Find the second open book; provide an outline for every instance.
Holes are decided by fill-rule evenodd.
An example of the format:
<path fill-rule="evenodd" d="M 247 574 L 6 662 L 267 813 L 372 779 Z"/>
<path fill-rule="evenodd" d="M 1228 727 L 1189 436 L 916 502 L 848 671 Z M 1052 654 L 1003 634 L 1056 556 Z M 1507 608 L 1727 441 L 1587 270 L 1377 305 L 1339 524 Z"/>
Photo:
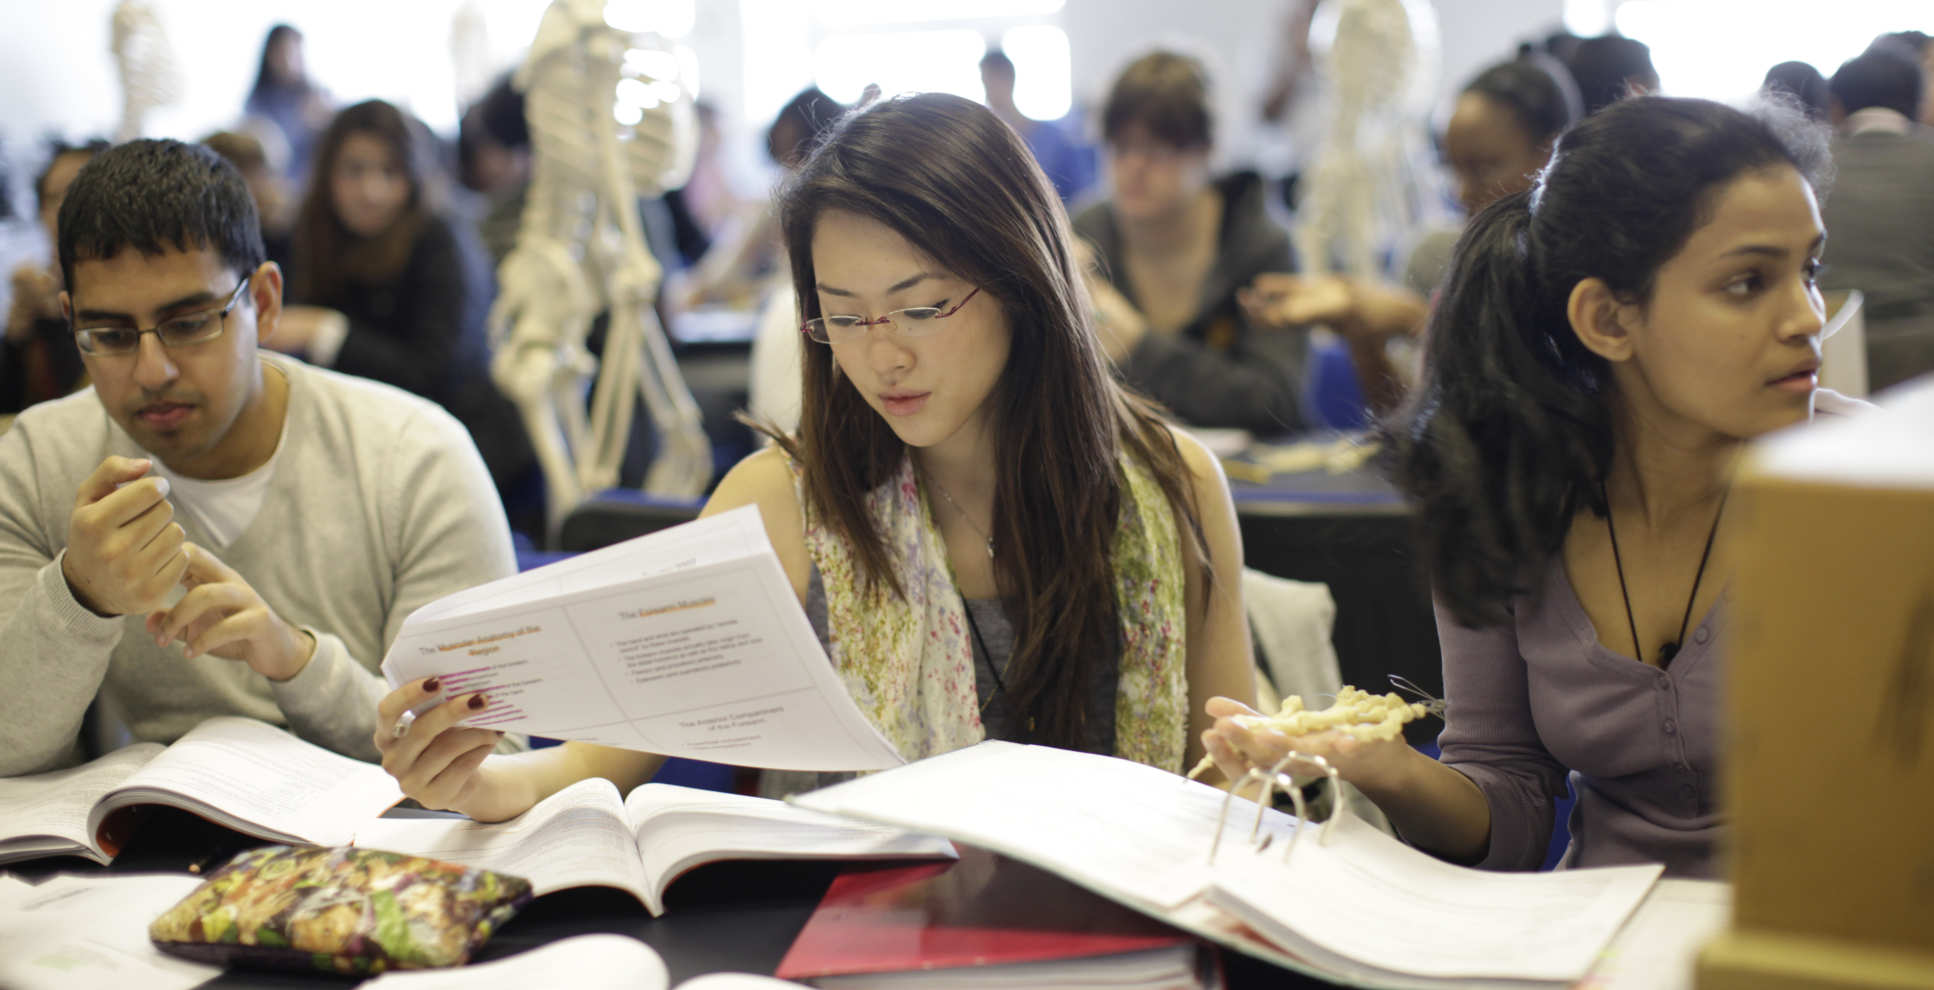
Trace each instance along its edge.
<path fill-rule="evenodd" d="M 721 860 L 892 859 L 950 858 L 956 854 L 949 841 L 896 828 L 831 816 L 769 799 L 662 784 L 643 784 L 622 800 L 609 780 L 593 778 L 566 787 L 512 821 L 491 825 L 456 819 L 385 818 L 367 822 L 356 831 L 356 845 L 426 856 L 526 877 L 537 896 L 573 887 L 608 886 L 632 893 L 654 916 L 664 914 L 664 893 L 674 879 L 698 865 Z"/>

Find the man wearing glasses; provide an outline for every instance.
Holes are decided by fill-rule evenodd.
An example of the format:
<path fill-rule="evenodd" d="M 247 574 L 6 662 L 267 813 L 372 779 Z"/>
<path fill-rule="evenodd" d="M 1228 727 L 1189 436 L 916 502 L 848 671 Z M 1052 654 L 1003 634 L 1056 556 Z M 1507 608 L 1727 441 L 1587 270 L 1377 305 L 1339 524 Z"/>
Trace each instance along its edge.
<path fill-rule="evenodd" d="M 281 315 L 282 273 L 265 258 L 255 210 L 240 176 L 210 150 L 173 141 L 136 141 L 102 153 L 76 178 L 60 213 L 59 257 L 67 287 L 60 300 L 94 388 L 29 409 L 0 440 L 0 777 L 61 768 L 132 740 L 171 741 L 208 716 L 236 713 L 279 724 L 336 751 L 372 760 L 376 702 L 386 690 L 376 665 L 408 612 L 443 595 L 512 572 L 514 565 L 503 508 L 467 432 L 438 407 L 386 386 L 325 371 L 258 349 Z"/>

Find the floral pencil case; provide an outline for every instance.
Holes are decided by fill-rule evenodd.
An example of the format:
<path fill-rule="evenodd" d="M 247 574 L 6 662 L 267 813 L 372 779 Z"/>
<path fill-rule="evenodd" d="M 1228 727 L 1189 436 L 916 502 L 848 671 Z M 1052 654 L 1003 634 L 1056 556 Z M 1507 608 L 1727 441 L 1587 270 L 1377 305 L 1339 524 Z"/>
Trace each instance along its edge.
<path fill-rule="evenodd" d="M 149 936 L 159 950 L 191 960 L 225 966 L 322 971 L 348 975 L 369 975 L 387 970 L 460 966 L 531 898 L 531 886 L 525 879 L 421 857 L 360 848 L 268 846 L 240 853 L 150 925 Z"/>

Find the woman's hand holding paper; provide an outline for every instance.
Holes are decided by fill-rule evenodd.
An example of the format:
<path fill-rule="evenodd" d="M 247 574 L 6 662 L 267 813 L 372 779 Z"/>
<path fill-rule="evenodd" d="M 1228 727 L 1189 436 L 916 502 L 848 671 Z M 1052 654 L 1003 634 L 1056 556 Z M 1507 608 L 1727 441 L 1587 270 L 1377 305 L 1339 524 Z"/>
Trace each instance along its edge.
<path fill-rule="evenodd" d="M 496 811 L 506 803 L 481 768 L 503 735 L 499 731 L 465 727 L 460 722 L 486 707 L 487 700 L 483 694 L 469 694 L 443 700 L 435 676 L 406 683 L 389 694 L 378 705 L 378 727 L 374 738 L 384 769 L 397 779 L 403 792 L 427 808 L 454 810 L 483 822 L 510 816 Z"/>

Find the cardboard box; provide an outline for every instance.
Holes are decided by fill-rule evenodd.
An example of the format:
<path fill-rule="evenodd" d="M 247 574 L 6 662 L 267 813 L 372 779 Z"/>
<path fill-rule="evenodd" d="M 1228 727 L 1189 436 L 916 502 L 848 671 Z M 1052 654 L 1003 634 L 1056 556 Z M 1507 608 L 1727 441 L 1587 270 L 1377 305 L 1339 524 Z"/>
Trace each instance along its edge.
<path fill-rule="evenodd" d="M 1732 925 L 1701 956 L 1696 980 L 1701 990 L 1934 987 L 1934 380 L 1885 397 L 1882 411 L 1788 431 L 1753 446 L 1731 497 L 1735 566 L 1730 621 L 1723 790 L 1732 837 L 1730 871 L 1735 897 Z"/>

